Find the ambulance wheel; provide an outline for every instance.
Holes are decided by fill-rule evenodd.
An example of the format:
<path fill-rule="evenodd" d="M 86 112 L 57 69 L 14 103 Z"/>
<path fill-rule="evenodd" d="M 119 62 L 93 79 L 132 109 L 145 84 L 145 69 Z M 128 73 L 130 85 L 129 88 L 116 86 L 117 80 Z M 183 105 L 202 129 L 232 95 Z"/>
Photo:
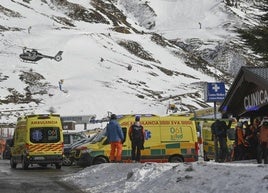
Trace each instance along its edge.
<path fill-rule="evenodd" d="M 22 167 L 24 170 L 28 169 L 29 165 L 26 160 L 27 159 L 23 157 L 22 160 Z"/>
<path fill-rule="evenodd" d="M 12 156 L 10 159 L 10 165 L 12 169 L 15 169 L 17 165 L 17 164 L 18 163 L 14 162 L 14 158 Z"/>
<path fill-rule="evenodd" d="M 108 160 L 104 157 L 96 157 L 93 162 L 94 165 L 98 164 L 107 163 L 108 163 Z"/>
<path fill-rule="evenodd" d="M 180 156 L 172 156 L 170 159 L 171 164 L 172 163 L 176 163 L 183 162 L 183 158 Z"/>

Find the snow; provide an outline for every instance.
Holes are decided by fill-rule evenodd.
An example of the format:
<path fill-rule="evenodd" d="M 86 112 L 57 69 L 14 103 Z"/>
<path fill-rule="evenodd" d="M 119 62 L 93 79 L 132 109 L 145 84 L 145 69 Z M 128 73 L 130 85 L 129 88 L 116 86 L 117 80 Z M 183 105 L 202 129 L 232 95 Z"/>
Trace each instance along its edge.
<path fill-rule="evenodd" d="M 157 16 L 157 26 L 158 32 L 162 33 L 166 37 L 170 39 L 181 38 L 185 39 L 188 38 L 200 38 L 204 40 L 209 39 L 220 39 L 222 35 L 227 35 L 226 31 L 221 26 L 230 21 L 227 13 L 222 11 L 223 7 L 222 0 L 191 0 L 189 4 L 189 0 L 174 1 L 170 0 L 166 1 L 165 0 L 159 1 L 151 1 L 150 3 L 152 7 L 156 7 Z M 201 29 L 199 28 L 201 23 Z M 161 6 L 158 4 L 161 3 Z M 230 35 L 230 32 L 227 33 Z"/>
<path fill-rule="evenodd" d="M 208 162 L 198 161 L 199 162 L 187 163 L 111 163 L 96 165 L 88 167 L 77 173 L 65 176 L 61 181 L 72 183 L 78 186 L 83 192 L 98 193 L 103 192 L 126 193 L 138 193 L 142 192 L 151 193 L 159 192 L 172 193 L 222 193 L 226 192 L 239 193 L 243 192 L 258 193 L 264 193 L 268 191 L 268 165 L 252 163 L 216 163 L 212 161 Z"/>
<path fill-rule="evenodd" d="M 144 113 L 165 114 L 169 101 L 160 101 L 156 96 L 140 98 L 136 95 L 144 95 L 146 89 L 161 93 L 162 97 L 181 95 L 203 89 L 194 85 L 199 82 L 213 82 L 214 78 L 185 65 L 184 61 L 172 54 L 172 50 L 168 50 L 152 42 L 149 35 L 129 34 L 119 34 L 109 30 L 109 26 L 102 24 L 88 24 L 84 22 L 75 21 L 76 28 L 64 29 L 60 24 L 53 21 L 50 15 L 64 17 L 63 13 L 50 3 L 46 4 L 38 1 L 31 1 L 30 4 L 16 0 L 11 2 L 3 1 L 1 5 L 18 13 L 23 18 L 2 16 L 1 23 L 11 27 L 18 27 L 24 29 L 23 31 L 4 33 L 3 45 L 1 45 L 1 50 L 6 50 L 0 56 L 2 61 L 0 65 L 3 73 L 9 76 L 8 80 L 1 82 L 1 96 L 7 96 L 7 88 L 15 88 L 19 93 L 24 93 L 25 84 L 17 78 L 19 73 L 30 69 L 43 75 L 46 81 L 51 85 L 48 89 L 52 97 L 42 95 L 42 105 L 28 104 L 16 105 L 4 104 L 0 107 L 2 111 L 14 111 L 22 108 L 33 109 L 34 113 L 45 113 L 51 106 L 62 115 L 69 114 L 80 115 L 95 114 L 100 118 L 107 115 L 108 110 L 117 114 L 136 113 Z M 197 0 L 187 1 L 159 1 L 149 1 L 149 5 L 155 10 L 157 16 L 152 16 L 151 20 L 156 20 L 156 25 L 153 30 L 169 38 L 175 38 L 186 39 L 190 37 L 196 37 L 197 33 L 205 39 L 207 35 L 212 39 L 212 33 L 220 38 L 215 32 L 219 30 L 217 26 L 227 19 L 227 15 L 220 11 L 210 11 L 219 8 L 220 1 L 214 0 L 201 0 L 196 7 Z M 152 62 L 143 60 L 132 55 L 126 50 L 119 46 L 118 41 L 133 40 L 137 42 L 158 61 L 157 66 L 183 74 L 179 76 L 167 76 L 156 67 L 148 68 L 148 63 L 152 66 L 157 65 Z M 54 56 L 59 50 L 63 51 L 63 60 L 59 62 L 47 59 L 43 59 L 34 64 L 21 62 L 18 57 L 21 52 L 22 47 L 37 48 L 41 53 Z M 209 21 L 209 31 L 205 27 L 198 30 L 198 22 Z M 91 8 L 89 1 L 72 1 L 70 3 L 78 3 L 84 7 Z M 64 79 L 63 88 L 67 93 L 61 92 L 58 88 L 58 83 L 60 79 Z M 2 117 L 3 122 L 14 122 L 13 118 Z M 134 68 L 130 71 L 126 69 L 129 64 Z M 182 98 L 182 102 L 189 103 L 189 99 Z M 170 30 L 172 26 L 177 26 L 175 30 Z M 157 74 L 157 76 L 147 75 L 151 73 Z M 194 106 L 201 108 L 197 102 Z M 135 13 L 135 17 L 143 15 Z M 192 77 L 183 75 L 189 73 Z M 135 9 L 135 0 L 132 5 Z M 123 5 L 118 1 L 119 6 Z M 183 30 L 180 26 L 184 26 Z"/>
<path fill-rule="evenodd" d="M 169 101 L 162 101 L 157 98 L 145 96 L 144 100 L 136 96 L 143 93 L 146 88 L 161 93 L 163 97 L 180 95 L 197 91 L 198 82 L 215 82 L 214 78 L 187 66 L 184 62 L 173 55 L 171 51 L 152 43 L 149 35 L 129 34 L 119 34 L 111 30 L 109 25 L 101 24 L 91 24 L 75 21 L 76 27 L 67 29 L 52 20 L 51 16 L 65 17 L 61 10 L 50 8 L 51 3 L 46 4 L 41 1 L 30 1 L 30 5 L 20 0 L 1 1 L 1 5 L 22 15 L 22 18 L 7 16 L 0 11 L 1 26 L 16 27 L 23 29 L 22 31 L 15 31 L 1 32 L 0 57 L 0 75 L 7 75 L 8 79 L 0 83 L 1 98 L 10 94 L 6 89 L 14 88 L 23 94 L 25 84 L 18 79 L 20 73 L 30 69 L 43 75 L 46 81 L 50 82 L 49 93 L 54 96 L 42 96 L 42 103 L 38 105 L 34 103 L 24 104 L 1 104 L 0 112 L 18 111 L 36 113 L 45 113 L 52 106 L 60 115 L 81 115 L 96 114 L 98 118 L 106 117 L 108 111 L 118 114 L 135 113 L 144 113 L 165 114 Z M 137 192 L 166 192 L 170 193 L 175 192 L 191 193 L 252 192 L 261 193 L 268 192 L 268 169 L 267 165 L 253 163 L 220 163 L 199 161 L 192 163 L 136 163 L 122 164 L 110 163 L 92 166 L 88 167 L 77 173 L 64 177 L 62 181 L 74 183 L 80 187 L 85 192 L 95 193 L 104 192 L 116 192 L 120 193 Z M 148 4 L 153 8 L 156 14 L 150 17 L 136 18 L 145 15 L 137 10 L 127 14 L 129 23 L 134 24 L 143 20 L 155 21 L 156 25 L 153 29 L 143 31 L 156 32 L 169 39 L 179 39 L 183 41 L 193 38 L 198 38 L 203 41 L 209 41 L 207 47 L 213 47 L 213 41 L 228 41 L 236 35 L 230 29 L 239 23 L 237 19 L 226 11 L 221 0 L 147 0 Z M 179 76 L 165 76 L 153 62 L 143 60 L 134 56 L 118 45 L 117 41 L 134 40 L 140 43 L 155 59 L 161 61 L 157 65 L 164 68 L 168 66 L 174 71 L 191 75 L 193 77 Z M 59 50 L 63 50 L 63 60 L 59 62 L 47 59 L 43 59 L 34 64 L 21 62 L 18 56 L 24 46 L 31 48 L 36 48 L 42 53 L 48 55 L 55 55 Z M 134 0 L 118 1 L 118 6 L 127 11 L 122 5 L 136 5 Z M 69 0 L 69 2 L 78 3 L 84 7 L 91 8 L 88 0 Z M 0 116 L 1 122 L 15 122 L 15 118 Z M 240 10 L 233 7 L 231 11 L 242 17 L 248 16 Z M 64 79 L 63 88 L 66 92 L 59 91 L 58 83 L 60 79 Z M 182 97 L 182 102 L 191 103 L 191 99 Z M 132 71 L 127 70 L 127 65 L 132 65 Z M 217 70 L 212 67 L 208 67 L 212 72 Z M 154 72 L 157 76 L 148 75 Z M 147 68 L 149 63 L 153 68 Z M 196 104 L 192 104 L 197 107 L 202 108 Z M 223 26 L 229 25 L 228 29 Z M 142 28 L 136 25 L 137 29 Z M 200 96 L 201 101 L 204 96 Z"/>
<path fill-rule="evenodd" d="M 9 88 L 14 88 L 21 94 L 25 93 L 25 84 L 18 78 L 22 71 L 32 71 L 42 74 L 48 84 L 49 94 L 40 96 L 42 104 L 2 104 L 0 108 L 1 112 L 13 112 L 24 109 L 24 113 L 45 113 L 52 107 L 55 111 L 63 116 L 67 114 L 79 115 L 96 114 L 98 118 L 106 117 L 108 111 L 118 114 L 141 113 L 150 113 L 162 115 L 166 113 L 166 109 L 170 101 L 164 99 L 173 96 L 181 96 L 185 94 L 198 92 L 200 96 L 197 100 L 203 101 L 203 88 L 199 83 L 216 81 L 214 77 L 203 73 L 186 65 L 184 60 L 174 55 L 172 48 L 167 49 L 152 42 L 151 35 L 142 34 L 123 34 L 112 31 L 109 25 L 88 23 L 80 21 L 75 21 L 76 28 L 66 28 L 50 18 L 57 17 L 67 17 L 62 13 L 66 11 L 55 7 L 51 2 L 45 3 L 38 1 L 25 2 L 20 0 L 0 2 L 3 7 L 13 10 L 22 17 L 9 17 L 0 12 L 0 19 L 3 26 L 23 28 L 23 31 L 13 31 L 3 32 L 0 46 L 1 50 L 0 58 L 1 62 L 0 66 L 2 74 L 8 76 L 7 80 L 1 82 L 1 98 L 10 94 Z M 210 41 L 205 45 L 211 49 L 218 40 L 226 41 L 235 35 L 222 27 L 226 22 L 236 26 L 237 20 L 224 10 L 224 4 L 219 0 L 158 0 L 150 1 L 118 0 L 117 4 L 128 17 L 128 21 L 141 30 L 143 28 L 134 23 L 142 20 L 156 22 L 155 27 L 150 30 L 143 29 L 148 32 L 156 32 L 169 39 L 177 39 L 188 41 L 192 38 L 198 38 L 202 41 Z M 35 48 L 43 54 L 53 56 L 60 50 L 63 50 L 62 61 L 58 62 L 48 59 L 43 59 L 34 64 L 22 62 L 18 56 L 22 51 L 22 47 Z M 143 60 L 131 54 L 125 49 L 118 45 L 119 41 L 132 40 L 138 42 L 157 62 Z M 181 103 L 188 104 L 197 108 L 202 108 L 199 102 L 194 102 L 194 98 L 181 97 Z M 77 3 L 91 10 L 90 0 L 79 1 L 71 0 L 70 3 Z M 155 14 L 148 15 L 149 9 L 140 9 L 139 5 L 146 2 L 153 8 Z M 13 116 L 2 116 L 0 120 L 4 122 L 16 122 Z M 161 71 L 160 67 L 174 72 L 179 75 L 167 75 Z M 58 87 L 58 81 L 64 79 L 63 88 L 66 92 L 61 92 Z M 215 67 L 206 67 L 212 72 L 216 72 Z M 150 93 L 161 93 L 161 99 L 156 95 Z M 132 65 L 132 70 L 127 70 L 128 65 Z M 202 28 L 198 29 L 200 21 Z M 141 94 L 144 98 L 137 97 Z"/>

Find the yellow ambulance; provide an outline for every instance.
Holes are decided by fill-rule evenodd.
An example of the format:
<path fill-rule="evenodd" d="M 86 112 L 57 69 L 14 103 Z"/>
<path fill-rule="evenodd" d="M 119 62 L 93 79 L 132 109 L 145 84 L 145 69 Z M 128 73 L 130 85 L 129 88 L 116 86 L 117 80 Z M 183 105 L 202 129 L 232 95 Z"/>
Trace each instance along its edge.
<path fill-rule="evenodd" d="M 34 115 L 29 115 L 18 118 L 15 130 L 14 131 L 13 141 L 11 147 L 11 153 L 10 164 L 11 168 L 16 168 L 17 164 L 21 163 L 23 169 L 26 169 L 30 166 L 28 165 L 37 164 L 44 167 L 50 164 L 55 164 L 56 168 L 60 169 L 62 165 L 63 155 L 63 133 L 61 120 L 60 115 L 56 114 L 38 114 Z"/>
<path fill-rule="evenodd" d="M 140 114 L 140 121 L 144 128 L 146 134 L 144 148 L 141 153 L 141 162 L 190 162 L 197 161 L 198 157 L 198 142 L 195 122 L 191 120 L 188 116 L 177 115 L 159 116 L 151 114 Z M 81 166 L 86 166 L 109 162 L 110 146 L 105 135 L 105 128 L 102 132 L 98 133 L 94 139 L 90 143 L 79 146 L 73 152 L 73 156 L 78 159 L 77 164 Z M 123 146 L 122 158 L 123 162 L 131 162 L 131 142 L 128 136 L 128 131 L 130 127 L 134 122 L 136 115 L 118 115 L 117 119 L 122 128 L 125 138 Z"/>

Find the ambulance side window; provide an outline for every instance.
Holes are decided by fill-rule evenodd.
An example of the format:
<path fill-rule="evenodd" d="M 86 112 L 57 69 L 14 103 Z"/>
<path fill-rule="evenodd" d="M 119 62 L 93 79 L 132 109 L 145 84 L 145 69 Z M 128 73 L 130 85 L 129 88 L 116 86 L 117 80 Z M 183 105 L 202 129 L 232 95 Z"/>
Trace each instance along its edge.
<path fill-rule="evenodd" d="M 122 128 L 124 137 L 123 145 L 125 141 L 126 141 L 127 133 L 127 128 L 125 127 Z"/>
<path fill-rule="evenodd" d="M 24 132 L 21 132 L 23 131 L 23 127 L 19 126 L 20 127 L 17 127 L 14 134 L 15 138 L 14 139 L 16 143 L 23 142 L 25 137 Z M 19 130 L 21 130 L 21 131 L 20 133 Z"/>

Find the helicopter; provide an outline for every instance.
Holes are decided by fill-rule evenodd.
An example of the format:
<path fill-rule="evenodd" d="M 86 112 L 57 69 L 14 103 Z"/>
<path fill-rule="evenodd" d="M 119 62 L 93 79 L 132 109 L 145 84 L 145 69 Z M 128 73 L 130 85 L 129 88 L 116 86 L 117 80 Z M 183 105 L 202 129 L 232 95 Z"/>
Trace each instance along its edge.
<path fill-rule="evenodd" d="M 35 49 L 31 49 L 24 47 L 23 49 L 23 53 L 19 55 L 22 60 L 26 62 L 26 61 L 33 62 L 39 61 L 40 59 L 45 58 L 53 59 L 57 61 L 58 62 L 62 60 L 62 56 L 61 56 L 63 52 L 64 51 L 60 51 L 54 56 L 50 56 L 42 54 Z"/>

